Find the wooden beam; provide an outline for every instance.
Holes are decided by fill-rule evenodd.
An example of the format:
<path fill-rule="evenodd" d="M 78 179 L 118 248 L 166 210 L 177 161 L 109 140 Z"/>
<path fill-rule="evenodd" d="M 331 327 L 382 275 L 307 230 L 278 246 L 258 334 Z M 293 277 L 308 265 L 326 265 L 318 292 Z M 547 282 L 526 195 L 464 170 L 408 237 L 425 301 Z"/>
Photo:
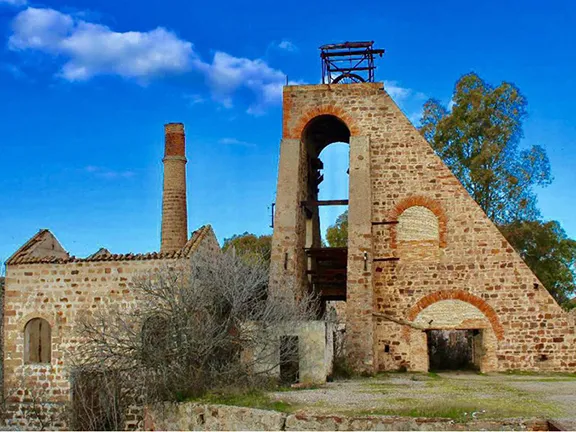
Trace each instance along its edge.
<path fill-rule="evenodd" d="M 372 225 L 385 225 L 398 224 L 398 221 L 375 221 L 377 222 L 372 222 Z"/>
<path fill-rule="evenodd" d="M 301 204 L 304 207 L 315 207 L 322 206 L 343 205 L 348 205 L 349 201 L 348 199 L 343 199 L 345 200 L 334 200 L 306 201 L 302 201 Z"/>
<path fill-rule="evenodd" d="M 392 261 L 399 261 L 399 258 L 397 257 L 390 257 L 386 258 L 376 258 L 372 260 L 375 262 Z"/>

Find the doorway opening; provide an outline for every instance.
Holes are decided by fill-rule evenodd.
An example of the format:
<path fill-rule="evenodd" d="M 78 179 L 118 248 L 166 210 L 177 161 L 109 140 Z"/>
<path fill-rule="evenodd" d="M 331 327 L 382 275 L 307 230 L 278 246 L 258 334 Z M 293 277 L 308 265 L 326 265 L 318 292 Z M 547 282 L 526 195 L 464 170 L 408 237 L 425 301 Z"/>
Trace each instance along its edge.
<path fill-rule="evenodd" d="M 306 201 L 301 202 L 306 215 L 306 252 L 308 260 L 307 273 L 311 291 L 318 295 L 324 310 L 328 301 L 346 301 L 347 255 L 347 220 L 346 213 L 348 205 L 348 176 L 350 131 L 343 121 L 333 115 L 321 115 L 310 121 L 303 132 L 302 139 L 306 147 L 308 162 Z M 330 237 L 325 234 L 328 227 L 333 227 Z"/>
<path fill-rule="evenodd" d="M 299 340 L 298 336 L 282 336 L 280 339 L 280 381 L 285 384 L 291 384 L 299 382 Z"/>
<path fill-rule="evenodd" d="M 479 370 L 481 365 L 481 361 L 483 354 L 482 331 L 477 329 L 472 329 L 460 330 L 456 329 L 454 330 L 426 330 L 427 338 L 429 362 L 429 370 L 433 371 L 462 370 Z"/>

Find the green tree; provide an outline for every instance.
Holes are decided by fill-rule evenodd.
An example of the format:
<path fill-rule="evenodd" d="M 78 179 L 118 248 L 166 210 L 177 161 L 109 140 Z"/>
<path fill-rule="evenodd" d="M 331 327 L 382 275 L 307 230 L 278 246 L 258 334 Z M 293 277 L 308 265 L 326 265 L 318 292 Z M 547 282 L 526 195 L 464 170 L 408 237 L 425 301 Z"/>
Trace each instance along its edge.
<path fill-rule="evenodd" d="M 568 238 L 558 222 L 554 221 L 545 222 L 537 221 L 516 221 L 500 227 L 501 231 L 556 300 L 560 304 L 566 307 L 574 306 L 570 301 L 570 297 L 576 293 L 576 241 Z"/>
<path fill-rule="evenodd" d="M 328 243 L 329 247 L 347 247 L 348 239 L 348 212 L 347 210 L 338 217 L 334 225 L 329 227 L 326 232 L 326 239 Z"/>
<path fill-rule="evenodd" d="M 456 84 L 452 99 L 453 106 L 451 112 L 434 99 L 425 102 L 420 131 L 489 217 L 497 224 L 510 223 L 517 220 L 536 220 L 539 215 L 533 186 L 547 186 L 551 180 L 549 161 L 542 147 L 536 145 L 520 151 L 518 144 L 523 135 L 522 124 L 526 116 L 526 99 L 515 85 L 504 82 L 497 87 L 490 86 L 473 72 L 462 77 Z"/>
<path fill-rule="evenodd" d="M 539 222 L 540 213 L 536 204 L 535 186 L 547 186 L 551 181 L 550 166 L 545 150 L 537 145 L 521 150 L 518 145 L 523 135 L 522 124 L 526 116 L 527 101 L 515 85 L 504 82 L 497 87 L 490 86 L 473 72 L 462 77 L 456 84 L 452 98 L 453 105 L 451 110 L 432 99 L 425 103 L 420 131 L 484 211 L 499 227 L 508 240 L 559 303 L 567 305 L 567 300 L 575 291 L 576 282 L 574 241 L 570 240 L 557 222 Z"/>
<path fill-rule="evenodd" d="M 254 257 L 262 259 L 268 263 L 270 262 L 272 235 L 265 235 L 257 236 L 250 233 L 246 232 L 240 235 L 234 235 L 231 237 L 224 240 L 223 250 L 226 251 L 233 246 L 237 254 L 241 256 Z"/>

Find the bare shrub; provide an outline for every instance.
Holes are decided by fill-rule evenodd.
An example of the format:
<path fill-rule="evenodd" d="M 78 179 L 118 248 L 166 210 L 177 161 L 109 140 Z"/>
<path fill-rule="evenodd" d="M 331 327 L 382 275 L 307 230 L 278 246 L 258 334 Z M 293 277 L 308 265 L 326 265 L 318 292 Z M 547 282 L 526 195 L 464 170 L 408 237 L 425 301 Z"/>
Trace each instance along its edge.
<path fill-rule="evenodd" d="M 176 401 L 198 396 L 214 388 L 257 386 L 262 385 L 270 376 L 269 372 L 279 367 L 280 357 L 277 353 L 280 335 L 279 330 L 289 322 L 311 319 L 315 316 L 315 302 L 307 296 L 296 298 L 291 288 L 280 293 L 268 291 L 268 265 L 252 257 L 249 261 L 233 253 L 224 253 L 213 256 L 197 254 L 189 261 L 141 276 L 134 281 L 134 289 L 139 301 L 129 310 L 112 305 L 86 316 L 81 320 L 79 332 L 84 343 L 79 347 L 75 359 L 77 373 L 103 375 L 115 378 L 103 382 L 107 389 L 99 394 L 117 398 L 116 388 L 129 389 L 131 394 L 141 396 L 145 403 L 167 400 Z M 103 404 L 109 410 L 124 409 L 133 402 L 126 394 L 118 401 L 109 400 Z"/>

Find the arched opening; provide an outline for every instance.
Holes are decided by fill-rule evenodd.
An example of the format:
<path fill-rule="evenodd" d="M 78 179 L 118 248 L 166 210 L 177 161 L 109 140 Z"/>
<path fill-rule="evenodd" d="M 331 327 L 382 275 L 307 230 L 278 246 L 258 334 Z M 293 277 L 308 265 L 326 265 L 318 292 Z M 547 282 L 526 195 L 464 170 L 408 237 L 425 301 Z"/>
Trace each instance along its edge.
<path fill-rule="evenodd" d="M 51 329 L 50 325 L 45 319 L 39 318 L 34 318 L 26 323 L 24 330 L 24 362 L 28 364 L 37 363 L 50 363 L 51 359 Z"/>
<path fill-rule="evenodd" d="M 318 294 L 325 306 L 327 301 L 346 301 L 347 245 L 347 222 L 341 223 L 332 230 L 335 238 L 329 240 L 326 229 L 335 225 L 339 216 L 347 211 L 349 191 L 348 185 L 350 129 L 341 119 L 333 115 L 320 115 L 311 120 L 303 130 L 302 139 L 306 149 L 307 159 L 307 186 L 305 199 L 302 203 L 306 218 L 306 250 L 308 258 L 307 275 L 311 290 Z"/>
<path fill-rule="evenodd" d="M 496 351 L 497 341 L 503 337 L 501 325 L 493 309 L 482 299 L 464 291 L 455 290 L 432 293 L 420 299 L 415 305 L 411 307 L 407 316 L 417 327 L 427 329 L 424 333 L 415 331 L 424 337 L 413 337 L 410 342 L 414 351 L 420 353 L 427 352 L 426 356 L 419 355 L 415 360 L 416 364 L 423 361 L 418 370 L 437 370 L 476 369 L 482 372 L 488 372 L 493 370 L 496 363 Z"/>
<path fill-rule="evenodd" d="M 412 260 L 417 261 L 433 260 L 438 258 L 440 241 L 439 226 L 439 222 L 437 216 L 427 207 L 415 205 L 407 208 L 398 217 L 398 224 L 396 230 L 397 252 L 399 257 L 404 261 Z"/>

